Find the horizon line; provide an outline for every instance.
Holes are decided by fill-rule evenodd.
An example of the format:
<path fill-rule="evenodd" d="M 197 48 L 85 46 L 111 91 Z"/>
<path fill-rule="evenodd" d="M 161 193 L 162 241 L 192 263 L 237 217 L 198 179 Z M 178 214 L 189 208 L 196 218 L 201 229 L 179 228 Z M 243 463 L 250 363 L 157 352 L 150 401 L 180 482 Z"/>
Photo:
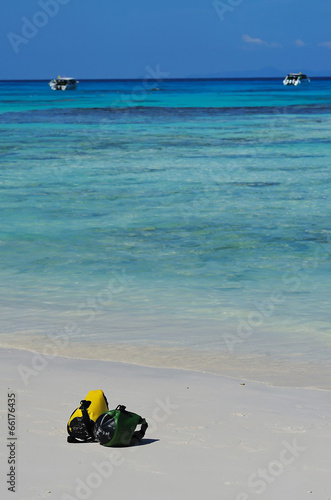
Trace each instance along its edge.
<path fill-rule="evenodd" d="M 271 80 L 285 78 L 282 76 L 273 76 L 263 77 L 259 76 L 227 77 L 183 77 L 163 78 L 162 81 L 166 81 L 197 80 Z M 85 78 L 75 77 L 76 80 L 85 81 L 141 81 L 145 79 L 145 77 L 125 78 Z M 9 78 L 1 79 L 0 77 L 0 82 L 5 82 L 9 81 L 16 82 L 23 81 L 40 82 L 49 81 L 49 78 L 39 78 L 35 79 L 27 78 Z M 313 76 L 308 78 L 317 79 L 331 79 L 331 75 L 327 76 Z M 148 79 L 151 80 L 152 78 Z"/>

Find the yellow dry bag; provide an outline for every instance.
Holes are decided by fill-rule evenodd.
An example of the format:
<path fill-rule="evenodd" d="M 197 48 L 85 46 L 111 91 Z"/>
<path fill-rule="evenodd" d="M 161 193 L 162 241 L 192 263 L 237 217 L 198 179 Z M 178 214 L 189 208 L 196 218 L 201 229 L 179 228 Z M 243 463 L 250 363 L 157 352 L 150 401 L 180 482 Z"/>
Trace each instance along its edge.
<path fill-rule="evenodd" d="M 109 409 L 107 400 L 102 390 L 95 390 L 89 392 L 84 400 L 80 401 L 80 406 L 74 410 L 69 419 L 67 426 L 68 436 L 67 441 L 71 443 L 75 443 L 93 441 L 95 440 L 93 433 L 94 425 L 98 417 Z"/>

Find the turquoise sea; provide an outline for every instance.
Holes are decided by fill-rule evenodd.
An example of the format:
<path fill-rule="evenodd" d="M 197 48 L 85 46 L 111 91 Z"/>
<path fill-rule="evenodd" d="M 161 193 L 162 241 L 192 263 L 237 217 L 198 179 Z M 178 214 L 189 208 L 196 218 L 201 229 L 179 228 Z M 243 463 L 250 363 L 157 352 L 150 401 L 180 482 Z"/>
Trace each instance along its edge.
<path fill-rule="evenodd" d="M 53 92 L 46 81 L 0 82 L 0 192 L 1 214 L 0 262 L 1 344 L 27 346 L 39 339 L 59 339 L 66 332 L 68 345 L 84 349 L 88 357 L 98 345 L 110 360 L 116 345 L 142 352 L 152 347 L 150 362 L 157 365 L 160 351 L 167 352 L 173 366 L 186 366 L 182 359 L 203 360 L 196 368 L 222 372 L 241 359 L 257 367 L 271 365 L 303 373 L 309 383 L 308 363 L 315 381 L 319 368 L 331 368 L 330 296 L 330 245 L 331 79 L 312 79 L 310 85 L 284 88 L 281 79 L 254 80 L 81 81 L 76 91 Z"/>

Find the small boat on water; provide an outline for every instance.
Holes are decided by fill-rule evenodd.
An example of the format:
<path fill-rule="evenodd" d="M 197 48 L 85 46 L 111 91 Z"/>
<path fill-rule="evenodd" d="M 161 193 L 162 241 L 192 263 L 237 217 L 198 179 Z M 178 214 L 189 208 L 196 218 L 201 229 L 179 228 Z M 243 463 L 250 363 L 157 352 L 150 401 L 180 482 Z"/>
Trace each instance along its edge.
<path fill-rule="evenodd" d="M 291 73 L 287 75 L 283 81 L 283 84 L 286 85 L 292 85 L 296 86 L 303 83 L 308 83 L 311 81 L 310 80 L 307 76 L 307 75 L 301 73 L 301 72 L 299 73 Z"/>
<path fill-rule="evenodd" d="M 69 77 L 60 77 L 60 76 L 56 79 L 54 79 L 49 82 L 49 86 L 50 86 L 52 90 L 75 90 L 79 81 L 73 78 Z"/>

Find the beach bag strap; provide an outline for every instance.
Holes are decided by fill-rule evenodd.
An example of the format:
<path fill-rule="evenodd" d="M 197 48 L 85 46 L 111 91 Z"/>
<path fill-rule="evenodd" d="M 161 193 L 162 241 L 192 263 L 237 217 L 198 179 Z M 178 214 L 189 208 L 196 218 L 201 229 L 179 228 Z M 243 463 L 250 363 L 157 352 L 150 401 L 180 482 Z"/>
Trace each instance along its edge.
<path fill-rule="evenodd" d="M 130 445 L 131 444 L 135 444 L 141 441 L 143 438 L 145 434 L 148 427 L 148 425 L 145 419 L 141 417 L 138 423 L 138 425 L 142 425 L 141 426 L 140 430 L 135 431 L 133 434 Z"/>
<path fill-rule="evenodd" d="M 90 418 L 87 410 L 90 405 L 91 405 L 91 401 L 82 400 L 81 403 L 80 408 L 82 412 L 83 420 L 85 424 L 90 438 L 92 438 L 93 441 L 94 439 L 92 422 Z"/>
<path fill-rule="evenodd" d="M 148 425 L 146 421 L 143 417 L 139 417 L 138 425 L 141 425 L 140 429 L 134 432 L 131 439 L 130 444 L 131 445 L 132 445 L 136 444 L 142 440 L 145 434 L 148 427 Z M 126 406 L 122 405 L 117 405 L 116 410 L 131 416 L 132 414 L 133 413 L 126 411 Z"/>
<path fill-rule="evenodd" d="M 95 441 L 94 435 L 93 434 L 92 423 L 87 410 L 91 403 L 91 401 L 82 400 L 80 403 L 80 407 L 79 408 L 82 412 L 83 421 L 85 425 L 89 435 L 89 437 L 84 440 L 80 440 L 74 437 L 71 432 L 69 428 L 69 425 L 67 425 L 67 430 L 69 435 L 67 438 L 67 442 L 70 443 L 79 443 L 86 442 Z"/>

